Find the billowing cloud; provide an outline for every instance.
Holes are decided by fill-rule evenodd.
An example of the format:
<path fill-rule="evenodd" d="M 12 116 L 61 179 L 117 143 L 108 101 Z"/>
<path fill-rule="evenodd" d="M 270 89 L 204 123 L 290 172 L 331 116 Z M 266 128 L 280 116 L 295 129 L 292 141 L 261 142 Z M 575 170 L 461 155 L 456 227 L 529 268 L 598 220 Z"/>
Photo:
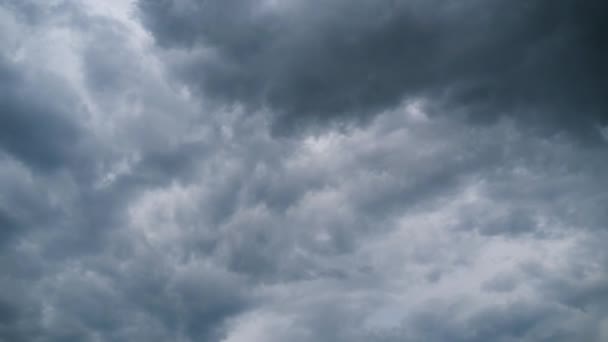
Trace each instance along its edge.
<path fill-rule="evenodd" d="M 1 341 L 375 341 L 603 341 L 608 339 L 608 262 L 606 225 L 608 221 L 608 151 L 603 137 L 605 110 L 601 33 L 605 26 L 599 15 L 605 6 L 597 0 L 583 3 L 536 1 L 516 5 L 502 0 L 449 2 L 445 1 L 177 1 L 0 1 L 0 337 Z"/>
<path fill-rule="evenodd" d="M 420 97 L 432 99 L 439 112 L 454 115 L 462 112 L 475 120 L 490 121 L 501 116 L 516 116 L 537 124 L 588 135 L 597 134 L 596 125 L 606 124 L 606 69 L 603 61 L 608 57 L 602 38 L 608 30 L 601 14 L 606 11 L 605 1 L 556 1 L 540 0 L 516 4 L 501 0 L 431 1 L 393 0 L 371 1 L 254 1 L 244 0 L 214 1 L 142 1 L 138 2 L 143 22 L 161 46 L 182 51 L 173 60 L 175 69 L 193 88 L 221 103 L 240 103 L 252 108 L 270 108 L 277 117 L 277 131 L 299 125 L 306 121 L 348 120 L 365 118 L 388 108 L 395 108 L 405 99 Z"/>

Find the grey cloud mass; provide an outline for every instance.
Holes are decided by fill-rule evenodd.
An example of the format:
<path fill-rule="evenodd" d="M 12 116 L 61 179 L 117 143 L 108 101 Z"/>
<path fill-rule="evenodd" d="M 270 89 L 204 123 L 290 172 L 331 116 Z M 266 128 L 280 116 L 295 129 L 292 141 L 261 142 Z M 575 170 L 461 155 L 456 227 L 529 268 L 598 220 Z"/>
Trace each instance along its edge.
<path fill-rule="evenodd" d="M 196 0 L 0 0 L 0 341 L 59 341 L 299 342 L 608 341 L 608 141 L 606 90 L 605 1 L 410 0 L 406 1 Z"/>
<path fill-rule="evenodd" d="M 426 1 L 407 0 L 355 1 L 251 1 L 247 0 L 205 1 L 190 0 L 172 1 L 140 0 L 139 5 L 142 20 L 162 47 L 187 50 L 187 56 L 176 60 L 174 67 L 192 87 L 223 103 L 241 103 L 252 109 L 269 108 L 277 117 L 277 132 L 309 121 L 348 120 L 368 117 L 387 108 L 394 108 L 404 100 L 420 97 L 431 98 L 438 111 L 450 115 L 463 111 L 475 121 L 490 121 L 502 116 L 516 116 L 538 124 L 589 136 L 597 125 L 606 124 L 608 107 L 606 101 L 608 72 L 604 62 L 608 57 L 604 42 L 608 29 L 602 15 L 608 8 L 605 1 L 558 1 L 542 0 L 513 2 L 504 0 Z"/>

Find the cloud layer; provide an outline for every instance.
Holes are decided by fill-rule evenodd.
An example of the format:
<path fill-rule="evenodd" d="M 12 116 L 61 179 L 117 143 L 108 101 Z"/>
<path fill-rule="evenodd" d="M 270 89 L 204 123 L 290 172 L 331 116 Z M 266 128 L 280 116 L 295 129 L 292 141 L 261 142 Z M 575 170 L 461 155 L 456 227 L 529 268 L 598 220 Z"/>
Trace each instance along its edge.
<path fill-rule="evenodd" d="M 604 1 L 561 1 L 539 0 L 514 4 L 505 0 L 425 1 L 410 0 L 354 1 L 254 1 L 246 0 L 212 1 L 142 1 L 138 3 L 143 22 L 161 46 L 188 51 L 174 61 L 174 66 L 185 80 L 203 93 L 221 102 L 242 103 L 251 108 L 270 108 L 278 118 L 278 130 L 289 129 L 308 121 L 320 121 L 325 125 L 329 119 L 363 119 L 387 108 L 395 108 L 405 99 L 421 97 L 432 98 L 438 111 L 449 116 L 461 111 L 475 120 L 491 121 L 500 116 L 517 116 L 542 125 L 552 121 L 557 128 L 589 135 L 589 126 L 606 124 L 607 52 L 602 40 L 608 29 L 601 15 L 608 9 Z"/>
<path fill-rule="evenodd" d="M 608 231 L 608 159 L 606 117 L 603 1 L 457 1 L 196 1 L 192 0 L 28 1 L 0 0 L 0 321 L 0 341 L 335 341 L 603 341 L 608 339 Z"/>

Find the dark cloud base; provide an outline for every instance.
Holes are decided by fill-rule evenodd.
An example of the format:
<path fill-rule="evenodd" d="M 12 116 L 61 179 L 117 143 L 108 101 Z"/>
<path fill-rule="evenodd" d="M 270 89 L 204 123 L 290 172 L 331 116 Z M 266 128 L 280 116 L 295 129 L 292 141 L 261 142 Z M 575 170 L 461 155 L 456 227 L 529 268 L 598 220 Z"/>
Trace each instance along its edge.
<path fill-rule="evenodd" d="M 602 15 L 608 8 L 605 1 L 562 1 L 538 0 L 525 2 L 468 0 L 455 3 L 447 1 L 297 1 L 264 6 L 250 0 L 208 1 L 142 1 L 138 2 L 142 20 L 160 45 L 172 49 L 186 49 L 191 55 L 185 63 L 180 59 L 174 67 L 191 86 L 222 103 L 239 103 L 254 109 L 267 108 L 276 115 L 277 131 L 293 128 L 310 121 L 325 125 L 328 121 L 362 119 L 389 108 L 394 108 L 405 99 L 427 98 L 437 106 L 437 113 L 448 115 L 460 112 L 476 121 L 492 121 L 503 116 L 513 116 L 541 126 L 551 126 L 552 131 L 569 131 L 582 136 L 597 135 L 596 125 L 608 123 L 606 98 L 608 73 L 605 61 L 608 57 L 605 41 L 608 29 Z"/>

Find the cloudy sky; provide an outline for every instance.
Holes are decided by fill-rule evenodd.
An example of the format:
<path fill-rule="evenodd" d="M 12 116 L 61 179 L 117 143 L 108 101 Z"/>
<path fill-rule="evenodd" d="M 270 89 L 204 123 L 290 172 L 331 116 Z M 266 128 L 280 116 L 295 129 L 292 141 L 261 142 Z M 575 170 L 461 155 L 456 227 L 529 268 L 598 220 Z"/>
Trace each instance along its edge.
<path fill-rule="evenodd" d="M 301 342 L 608 341 L 608 95 L 607 0 L 0 0 L 0 341 Z"/>

